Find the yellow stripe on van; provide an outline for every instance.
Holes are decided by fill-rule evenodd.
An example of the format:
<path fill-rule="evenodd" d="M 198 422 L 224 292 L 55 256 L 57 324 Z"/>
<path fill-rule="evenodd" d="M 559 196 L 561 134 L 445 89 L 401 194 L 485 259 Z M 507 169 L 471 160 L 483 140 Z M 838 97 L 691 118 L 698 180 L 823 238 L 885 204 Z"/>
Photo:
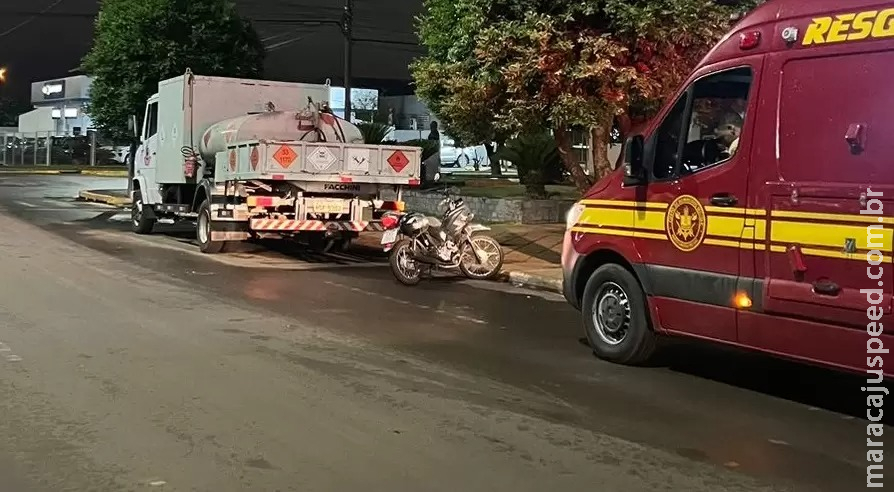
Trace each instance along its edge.
<path fill-rule="evenodd" d="M 809 212 L 773 211 L 768 215 L 767 210 L 717 207 L 705 207 L 707 218 L 707 232 L 703 245 L 709 246 L 784 253 L 788 245 L 800 245 L 803 255 L 850 260 L 866 261 L 864 253 L 844 253 L 848 240 L 853 240 L 854 247 L 860 251 L 881 250 L 885 256 L 885 262 L 891 264 L 894 246 L 894 217 L 864 216 L 853 214 L 834 214 Z M 570 230 L 574 232 L 663 241 L 668 240 L 665 230 L 666 210 L 669 204 L 607 200 L 583 200 L 582 204 L 586 205 L 577 225 Z M 876 235 L 872 238 L 867 236 L 870 230 Z"/>
<path fill-rule="evenodd" d="M 666 219 L 666 213 L 662 211 L 661 212 L 653 211 L 634 211 L 635 221 L 635 227 L 638 229 L 643 229 L 653 231 L 660 231 L 664 232 L 666 227 L 665 221 Z"/>
<path fill-rule="evenodd" d="M 846 253 L 842 251 L 826 250 L 811 248 L 801 248 L 801 253 L 807 256 L 813 256 L 831 258 L 836 259 L 855 260 L 865 263 L 867 262 L 867 257 L 865 253 Z M 770 251 L 774 253 L 778 253 L 787 254 L 787 247 L 782 245 L 772 245 Z M 892 256 L 889 251 L 883 255 L 882 263 L 892 263 Z"/>
<path fill-rule="evenodd" d="M 578 224 L 582 226 L 609 227 L 635 228 L 634 217 L 634 211 L 629 209 L 595 208 L 586 208 L 583 212 L 578 220 Z"/>
<path fill-rule="evenodd" d="M 833 224 L 821 224 L 805 222 L 794 222 L 782 220 L 774 220 L 771 224 L 771 243 L 785 243 L 805 245 L 820 246 L 843 249 L 848 239 L 854 239 L 857 249 L 864 250 L 880 249 L 881 251 L 888 252 L 892 251 L 892 243 L 894 243 L 894 230 L 880 227 L 872 230 L 876 235 L 872 245 L 868 244 L 868 228 L 864 226 L 852 226 Z"/>
<path fill-rule="evenodd" d="M 592 200 L 587 199 L 580 201 L 580 204 L 586 206 L 616 207 L 635 208 L 641 209 L 643 208 L 664 210 L 668 208 L 670 204 L 655 202 L 640 202 L 632 201 L 610 200 Z"/>
<path fill-rule="evenodd" d="M 804 212 L 784 211 L 773 211 L 771 215 L 774 218 L 781 218 L 800 219 L 835 222 L 849 222 L 871 224 L 875 224 L 894 225 L 894 217 L 880 217 L 876 215 L 840 214 Z"/>

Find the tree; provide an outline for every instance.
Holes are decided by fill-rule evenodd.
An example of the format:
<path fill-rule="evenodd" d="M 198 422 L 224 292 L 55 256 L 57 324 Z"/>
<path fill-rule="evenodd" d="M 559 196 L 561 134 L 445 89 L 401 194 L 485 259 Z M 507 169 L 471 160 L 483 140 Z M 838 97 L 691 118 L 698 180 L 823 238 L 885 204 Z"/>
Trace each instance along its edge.
<path fill-rule="evenodd" d="M 497 150 L 492 143 L 502 144 L 509 136 L 495 125 L 493 109 L 504 105 L 497 80 L 485 80 L 474 76 L 480 65 L 474 54 L 478 44 L 477 36 L 488 24 L 502 19 L 499 7 L 503 2 L 488 0 L 424 0 L 424 13 L 418 20 L 418 32 L 421 42 L 427 50 L 427 55 L 420 58 L 411 66 L 416 87 L 416 93 L 430 108 L 444 125 L 444 129 L 457 141 L 469 144 L 483 143 L 487 149 L 492 174 L 499 175 L 501 170 L 495 154 Z"/>
<path fill-rule="evenodd" d="M 258 77 L 262 71 L 264 52 L 262 43 L 250 24 L 239 16 L 232 2 L 225 0 L 103 0 L 95 28 L 94 45 L 83 61 L 82 68 L 93 80 L 89 112 L 95 125 L 111 138 L 134 140 L 126 125 L 130 116 L 136 113 L 139 122 L 142 118 L 146 99 L 157 91 L 158 81 L 183 74 L 188 67 L 196 74 L 213 76 Z"/>
<path fill-rule="evenodd" d="M 22 114 L 32 109 L 32 106 L 24 100 L 4 97 L 0 97 L 0 127 L 13 127 L 18 125 L 18 117 Z"/>
<path fill-rule="evenodd" d="M 488 131 L 510 135 L 550 127 L 565 165 L 577 186 L 583 191 L 592 183 L 572 156 L 569 130 L 575 127 L 591 129 L 598 178 L 613 169 L 606 153 L 614 125 L 625 131 L 630 119 L 650 117 L 671 91 L 675 90 L 710 47 L 729 29 L 732 13 L 754 5 L 755 0 L 734 6 L 722 5 L 705 0 L 596 0 L 585 2 L 574 0 L 428 0 L 419 33 L 429 53 L 413 67 L 422 97 L 447 121 L 487 120 Z M 439 35 L 425 22 L 443 22 L 450 12 L 468 27 L 479 27 L 472 36 Z"/>

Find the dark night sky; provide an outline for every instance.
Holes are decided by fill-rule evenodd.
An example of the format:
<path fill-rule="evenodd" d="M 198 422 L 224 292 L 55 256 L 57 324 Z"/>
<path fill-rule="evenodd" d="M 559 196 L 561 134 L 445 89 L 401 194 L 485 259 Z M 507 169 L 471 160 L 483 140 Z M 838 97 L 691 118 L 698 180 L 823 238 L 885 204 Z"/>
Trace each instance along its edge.
<path fill-rule="evenodd" d="M 8 84 L 1 91 L 26 98 L 31 82 L 62 77 L 77 66 L 91 45 L 93 18 L 69 16 L 64 14 L 97 14 L 99 0 L 0 0 L 0 66 L 9 67 Z M 341 34 L 336 26 L 327 25 L 307 27 L 274 22 L 279 19 L 340 19 L 343 0 L 235 0 L 242 14 L 253 21 L 268 50 L 265 74 L 269 79 L 321 83 L 330 77 L 334 86 L 342 84 L 343 46 Z M 360 39 L 384 40 L 415 45 L 413 18 L 420 12 L 422 0 L 355 0 L 355 37 Z M 354 52 L 354 69 L 355 85 L 378 86 L 405 84 L 409 80 L 408 63 L 422 51 L 416 46 L 364 42 L 357 42 Z M 46 10 L 47 15 L 12 15 L 11 12 L 40 12 Z M 309 44 L 315 49 L 305 50 Z"/>

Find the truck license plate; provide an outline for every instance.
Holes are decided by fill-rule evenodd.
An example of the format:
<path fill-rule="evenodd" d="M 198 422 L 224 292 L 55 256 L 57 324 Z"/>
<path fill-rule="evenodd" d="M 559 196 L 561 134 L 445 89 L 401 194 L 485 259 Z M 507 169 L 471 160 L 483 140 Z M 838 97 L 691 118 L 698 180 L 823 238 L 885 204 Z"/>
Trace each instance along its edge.
<path fill-rule="evenodd" d="M 313 201 L 308 204 L 308 210 L 310 213 L 325 214 L 339 214 L 345 212 L 345 205 L 340 201 Z"/>
<path fill-rule="evenodd" d="M 398 233 L 398 229 L 392 229 L 385 232 L 382 237 L 381 244 L 390 244 L 396 242 Z"/>

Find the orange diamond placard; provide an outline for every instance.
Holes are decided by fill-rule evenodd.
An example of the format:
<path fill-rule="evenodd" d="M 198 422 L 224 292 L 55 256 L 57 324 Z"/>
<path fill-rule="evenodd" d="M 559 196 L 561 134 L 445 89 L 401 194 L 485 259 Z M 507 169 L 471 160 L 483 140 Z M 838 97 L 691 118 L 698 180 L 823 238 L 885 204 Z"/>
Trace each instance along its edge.
<path fill-rule="evenodd" d="M 274 153 L 273 157 L 276 161 L 281 167 L 286 168 L 290 167 L 294 162 L 298 155 L 288 146 L 283 145 Z"/>
<path fill-rule="evenodd" d="M 391 154 L 387 161 L 394 171 L 398 173 L 402 172 L 409 164 L 409 160 L 403 152 L 398 150 Z"/>

